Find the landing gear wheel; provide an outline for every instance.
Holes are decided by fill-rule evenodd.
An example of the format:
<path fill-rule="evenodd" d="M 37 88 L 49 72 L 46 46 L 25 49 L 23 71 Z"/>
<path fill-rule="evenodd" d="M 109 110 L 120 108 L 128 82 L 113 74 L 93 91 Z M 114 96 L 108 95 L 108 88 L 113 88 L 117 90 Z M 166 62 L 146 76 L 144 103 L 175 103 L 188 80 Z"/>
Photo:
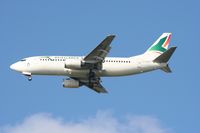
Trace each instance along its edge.
<path fill-rule="evenodd" d="M 89 84 L 91 84 L 93 79 L 95 78 L 95 72 L 91 70 L 93 69 L 90 69 L 89 73 L 88 77 L 89 75 L 88 79 L 89 77 Z"/>
<path fill-rule="evenodd" d="M 32 77 L 30 75 L 28 78 L 28 81 L 31 81 L 32 79 Z"/>
<path fill-rule="evenodd" d="M 90 78 L 91 78 L 95 76 L 95 72 L 93 72 L 90 68 L 89 77 Z"/>

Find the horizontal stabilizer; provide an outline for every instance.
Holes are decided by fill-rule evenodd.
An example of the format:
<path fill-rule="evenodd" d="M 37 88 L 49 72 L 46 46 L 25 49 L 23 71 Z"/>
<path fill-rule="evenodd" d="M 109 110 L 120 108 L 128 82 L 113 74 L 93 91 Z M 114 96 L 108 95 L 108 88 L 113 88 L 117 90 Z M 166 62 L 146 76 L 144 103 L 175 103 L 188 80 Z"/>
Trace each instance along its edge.
<path fill-rule="evenodd" d="M 171 73 L 172 72 L 168 64 L 166 64 L 168 65 L 160 69 L 167 73 Z"/>
<path fill-rule="evenodd" d="M 172 55 L 176 49 L 178 47 L 172 47 L 166 51 L 155 59 L 153 62 L 160 63 L 167 63 Z"/>

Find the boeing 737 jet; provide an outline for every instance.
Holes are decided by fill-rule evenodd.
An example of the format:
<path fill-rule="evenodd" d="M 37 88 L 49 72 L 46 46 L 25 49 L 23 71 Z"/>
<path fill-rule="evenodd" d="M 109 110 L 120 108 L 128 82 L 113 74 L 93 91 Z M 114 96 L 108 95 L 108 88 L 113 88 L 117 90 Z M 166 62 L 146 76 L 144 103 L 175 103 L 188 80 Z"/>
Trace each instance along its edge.
<path fill-rule="evenodd" d="M 123 57 L 107 57 L 108 54 L 111 48 L 111 43 L 115 36 L 116 35 L 110 35 L 105 38 L 101 43 L 86 56 L 37 56 L 25 58 L 11 65 L 10 68 L 28 77 L 28 81 L 32 80 L 32 75 L 51 75 L 66 76 L 67 78 L 63 80 L 63 87 L 68 88 L 77 88 L 84 85 L 93 90 L 99 93 L 107 93 L 107 91 L 101 84 L 101 77 L 105 77 L 124 76 L 142 73 L 160 69 L 167 73 L 171 72 L 171 71 L 168 65 L 168 62 L 171 56 L 175 52 L 176 47 L 172 47 L 168 49 L 168 46 L 170 41 L 171 33 L 163 33 L 147 50 L 147 51 L 140 55 L 125 58 Z"/>

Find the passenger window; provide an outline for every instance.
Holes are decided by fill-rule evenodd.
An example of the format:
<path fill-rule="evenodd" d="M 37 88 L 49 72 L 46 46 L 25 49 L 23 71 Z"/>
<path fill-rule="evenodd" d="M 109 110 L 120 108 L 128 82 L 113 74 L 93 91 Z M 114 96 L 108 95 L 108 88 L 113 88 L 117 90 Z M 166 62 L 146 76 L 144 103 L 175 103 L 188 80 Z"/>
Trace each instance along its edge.
<path fill-rule="evenodd" d="M 22 59 L 21 61 L 26 61 L 26 59 Z"/>

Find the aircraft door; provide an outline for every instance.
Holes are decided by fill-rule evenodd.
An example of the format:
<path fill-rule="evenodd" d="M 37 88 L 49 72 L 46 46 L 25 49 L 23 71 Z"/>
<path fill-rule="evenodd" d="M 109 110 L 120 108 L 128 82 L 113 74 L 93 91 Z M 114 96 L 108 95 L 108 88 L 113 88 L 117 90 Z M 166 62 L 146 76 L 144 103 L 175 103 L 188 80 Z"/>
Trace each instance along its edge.
<path fill-rule="evenodd" d="M 27 62 L 26 65 L 27 70 L 30 70 L 30 62 Z"/>
<path fill-rule="evenodd" d="M 138 62 L 137 66 L 138 70 L 142 73 L 143 71 L 142 67 L 142 63 L 140 62 Z"/>

